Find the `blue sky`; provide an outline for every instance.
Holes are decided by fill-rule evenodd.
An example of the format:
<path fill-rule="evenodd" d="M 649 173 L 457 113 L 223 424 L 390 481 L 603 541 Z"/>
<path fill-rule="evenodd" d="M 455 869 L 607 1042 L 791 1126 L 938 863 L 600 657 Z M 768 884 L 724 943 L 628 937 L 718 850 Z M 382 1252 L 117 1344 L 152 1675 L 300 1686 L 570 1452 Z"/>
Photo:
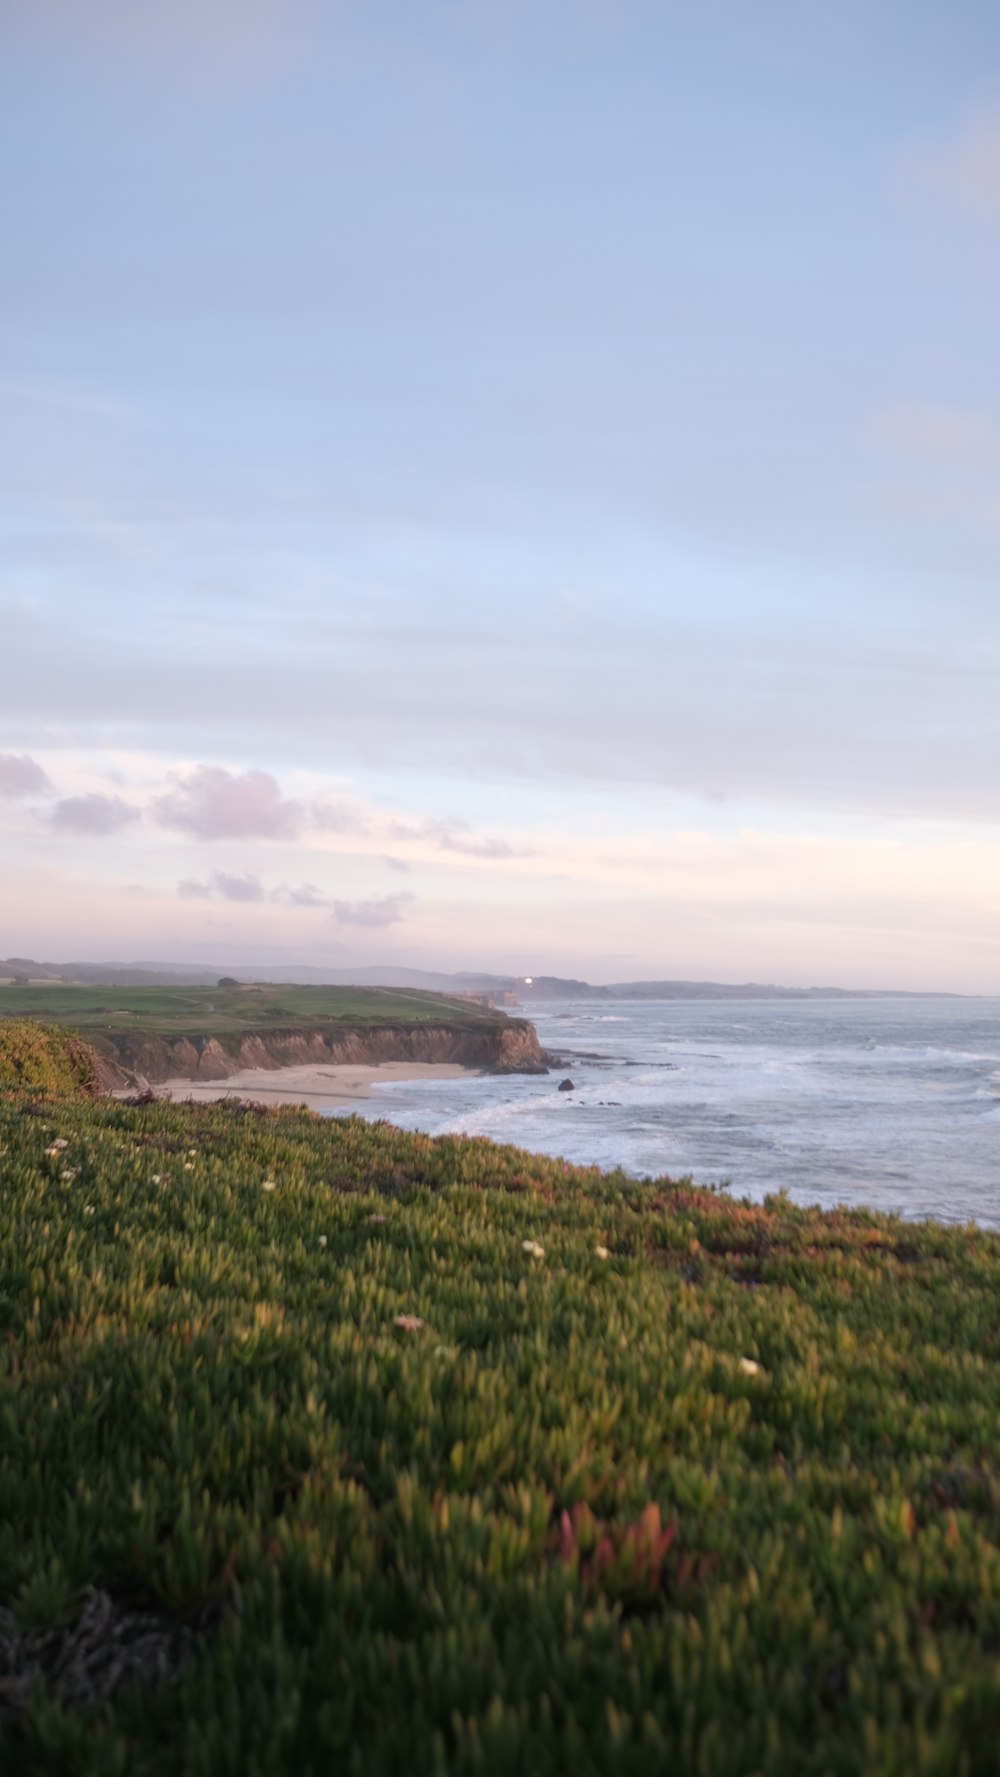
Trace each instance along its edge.
<path fill-rule="evenodd" d="M 653 974 L 1000 991 L 998 596 L 1000 560 L 1000 15 L 988 4 L 644 4 L 642 0 L 425 0 L 178 0 L 136 8 L 121 0 L 0 0 L 0 839 L 0 954 L 426 965 L 582 973 L 601 980 Z"/>

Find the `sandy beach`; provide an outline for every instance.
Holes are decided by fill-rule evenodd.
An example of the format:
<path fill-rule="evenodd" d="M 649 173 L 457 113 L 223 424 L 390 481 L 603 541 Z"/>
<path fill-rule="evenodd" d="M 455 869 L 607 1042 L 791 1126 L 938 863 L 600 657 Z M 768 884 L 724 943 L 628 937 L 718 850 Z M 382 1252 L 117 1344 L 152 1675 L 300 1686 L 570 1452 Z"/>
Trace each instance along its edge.
<path fill-rule="evenodd" d="M 228 1097 L 278 1104 L 303 1104 L 316 1111 L 329 1110 L 373 1097 L 374 1086 L 397 1080 L 443 1079 L 478 1076 L 479 1070 L 448 1063 L 422 1063 L 401 1061 L 376 1064 L 309 1064 L 276 1069 L 246 1069 L 218 1081 L 174 1079 L 154 1086 L 158 1097 L 204 1103 Z"/>

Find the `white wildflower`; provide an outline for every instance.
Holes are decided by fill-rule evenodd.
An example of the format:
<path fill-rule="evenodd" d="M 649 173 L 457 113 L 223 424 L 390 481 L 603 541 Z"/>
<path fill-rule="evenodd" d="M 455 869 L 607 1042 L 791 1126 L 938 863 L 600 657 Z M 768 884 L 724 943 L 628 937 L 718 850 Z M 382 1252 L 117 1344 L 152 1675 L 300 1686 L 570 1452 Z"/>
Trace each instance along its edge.
<path fill-rule="evenodd" d="M 277 1188 L 276 1183 L 273 1179 L 265 1179 L 262 1183 L 262 1189 L 268 1192 L 273 1191 Z"/>
<path fill-rule="evenodd" d="M 762 1366 L 754 1360 L 744 1356 L 739 1359 L 739 1369 L 745 1374 L 753 1376 L 762 1373 Z"/>
<path fill-rule="evenodd" d="M 406 1332 L 417 1333 L 424 1328 L 425 1322 L 420 1316 L 413 1314 L 400 1313 L 393 1317 L 393 1325 Z"/>
<path fill-rule="evenodd" d="M 522 1250 L 531 1256 L 540 1259 L 545 1257 L 545 1250 L 543 1246 L 533 1240 L 525 1239 L 522 1243 Z"/>
<path fill-rule="evenodd" d="M 60 1174 L 61 1181 L 72 1182 L 79 1174 L 79 1168 L 64 1168 Z"/>
<path fill-rule="evenodd" d="M 183 1169 L 189 1171 L 194 1170 L 194 1163 L 189 1161 L 185 1161 L 183 1165 Z"/>
<path fill-rule="evenodd" d="M 318 1243 L 321 1248 L 326 1248 L 328 1242 L 328 1238 L 324 1233 L 318 1236 Z"/>
<path fill-rule="evenodd" d="M 93 1216 L 95 1213 L 95 1207 L 92 1203 L 84 1207 L 84 1214 L 87 1216 Z"/>
<path fill-rule="evenodd" d="M 160 1173 L 152 1175 L 152 1183 L 159 1184 L 163 1182 L 164 1175 Z"/>
<path fill-rule="evenodd" d="M 56 1156 L 63 1151 L 70 1145 L 66 1138 L 56 1138 L 45 1150 L 46 1156 L 52 1157 Z"/>

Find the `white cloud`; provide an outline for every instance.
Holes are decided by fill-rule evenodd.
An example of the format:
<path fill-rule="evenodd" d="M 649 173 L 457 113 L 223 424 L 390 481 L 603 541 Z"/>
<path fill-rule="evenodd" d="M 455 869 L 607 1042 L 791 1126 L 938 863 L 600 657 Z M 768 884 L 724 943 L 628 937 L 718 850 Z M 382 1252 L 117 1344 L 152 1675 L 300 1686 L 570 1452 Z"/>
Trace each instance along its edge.
<path fill-rule="evenodd" d="M 106 836 L 117 832 L 139 818 L 138 810 L 117 796 L 95 792 L 63 799 L 56 804 L 51 815 L 52 826 L 59 831 L 89 836 Z"/>
<path fill-rule="evenodd" d="M 286 905 L 300 907 L 329 907 L 329 898 L 313 884 L 305 883 L 297 887 L 282 885 L 271 893 L 270 899 Z"/>
<path fill-rule="evenodd" d="M 329 907 L 329 899 L 315 885 L 307 883 L 295 887 L 283 884 L 269 892 L 257 876 L 249 872 L 242 875 L 215 870 L 207 880 L 186 879 L 179 882 L 177 891 L 179 898 L 209 900 L 217 897 L 233 902 L 249 904 L 258 904 L 269 901 L 280 905 L 298 907 Z"/>
<path fill-rule="evenodd" d="M 201 766 L 187 777 L 175 779 L 175 788 L 155 799 L 153 812 L 161 825 L 181 829 L 202 840 L 262 838 L 275 840 L 294 838 L 302 821 L 301 805 L 284 797 L 276 780 L 266 771 L 231 772 L 221 767 Z"/>
<path fill-rule="evenodd" d="M 371 928 L 383 927 L 399 922 L 403 916 L 401 910 L 404 904 L 413 900 L 414 896 L 410 894 L 397 894 L 353 902 L 338 900 L 334 902 L 334 916 L 338 923 Z"/>
<path fill-rule="evenodd" d="M 265 892 L 258 878 L 250 873 L 241 876 L 217 871 L 206 881 L 187 879 L 180 882 L 177 890 L 179 898 L 209 900 L 217 896 L 229 901 L 241 903 L 259 903 L 265 900 Z"/>
<path fill-rule="evenodd" d="M 27 754 L 0 753 L 0 798 L 12 799 L 49 792 L 52 788 L 51 782 L 44 770 Z"/>
<path fill-rule="evenodd" d="M 261 903 L 265 898 L 265 892 L 258 878 L 250 874 L 239 876 L 222 872 L 214 872 L 211 881 L 213 887 L 221 897 L 227 900 L 240 903 Z"/>

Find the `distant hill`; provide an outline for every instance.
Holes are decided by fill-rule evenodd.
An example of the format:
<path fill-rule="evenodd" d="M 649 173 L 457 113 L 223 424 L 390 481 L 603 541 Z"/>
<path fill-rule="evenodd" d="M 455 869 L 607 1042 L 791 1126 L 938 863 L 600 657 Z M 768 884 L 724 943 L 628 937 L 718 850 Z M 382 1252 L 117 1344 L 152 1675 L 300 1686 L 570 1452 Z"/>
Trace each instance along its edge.
<path fill-rule="evenodd" d="M 192 965 L 151 961 L 59 964 L 23 958 L 0 959 L 0 979 L 26 983 L 47 981 L 115 986 L 214 986 L 223 976 L 240 983 L 257 982 L 285 985 L 355 986 L 405 988 L 450 994 L 514 993 L 522 1003 L 559 998 L 662 1000 L 784 1000 L 862 998 L 965 997 L 946 993 L 925 994 L 896 989 L 853 989 L 834 986 L 791 987 L 768 983 L 729 983 L 675 979 L 631 981 L 599 985 L 576 979 L 545 975 L 519 976 L 470 971 L 448 972 L 423 970 L 394 965 L 374 965 L 347 970 L 300 965 Z"/>
<path fill-rule="evenodd" d="M 635 981 L 615 984 L 600 990 L 620 999 L 668 1000 L 673 999 L 768 1000 L 836 999 L 933 997 L 944 998 L 963 997 L 954 994 L 892 989 L 850 989 L 833 986 L 789 987 L 772 984 L 745 983 L 737 984 L 706 981 L 667 980 L 663 981 Z"/>

